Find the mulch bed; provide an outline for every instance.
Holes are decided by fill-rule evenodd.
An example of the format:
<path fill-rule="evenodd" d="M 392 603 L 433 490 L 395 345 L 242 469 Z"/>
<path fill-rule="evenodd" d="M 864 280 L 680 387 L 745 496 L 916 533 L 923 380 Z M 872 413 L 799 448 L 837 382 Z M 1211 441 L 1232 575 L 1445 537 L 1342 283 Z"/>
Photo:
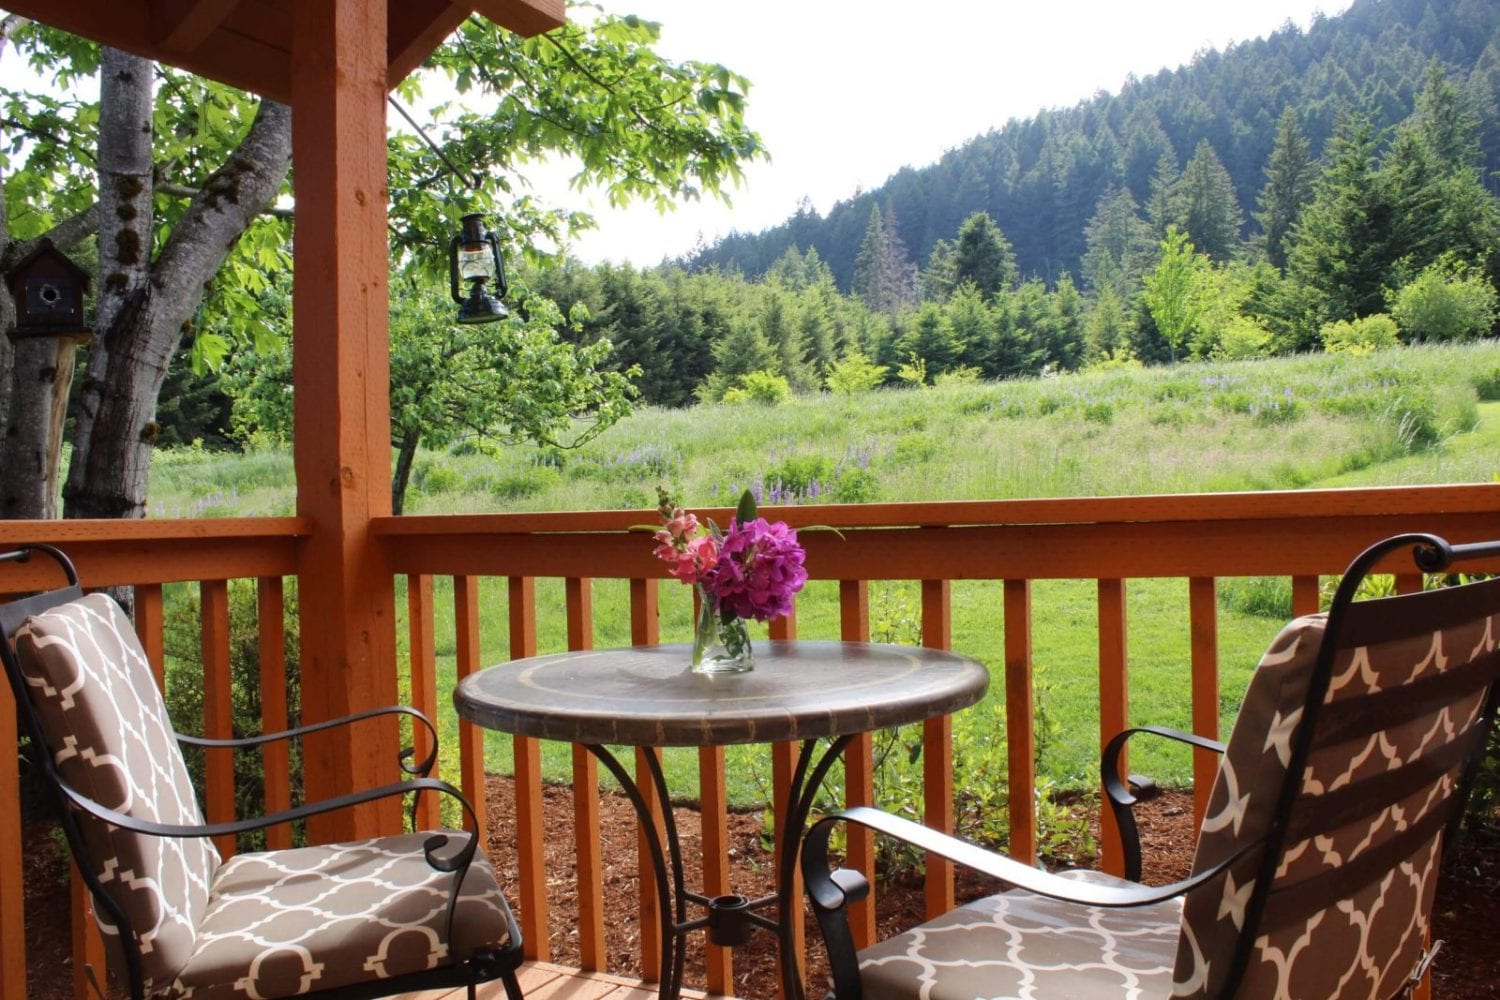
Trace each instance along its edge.
<path fill-rule="evenodd" d="M 1445 1000 L 1500 996 L 1500 949 L 1494 948 L 1494 929 L 1500 925 L 1500 833 L 1470 839 L 1456 850 L 1441 881 L 1436 907 L 1435 936 L 1447 942 L 1434 968 L 1434 997 Z M 28 993 L 30 1000 L 71 1000 L 66 855 L 45 825 L 28 827 L 26 880 Z M 601 831 L 606 921 L 609 970 L 621 974 L 639 974 L 636 820 L 627 800 L 618 795 L 605 795 L 601 805 Z M 570 789 L 550 787 L 544 792 L 547 868 L 554 878 L 548 892 L 551 962 L 578 965 L 577 908 L 572 879 L 573 827 Z M 1167 882 L 1187 875 L 1192 859 L 1191 798 L 1187 793 L 1167 792 L 1139 807 L 1147 882 Z M 734 891 L 752 897 L 771 893 L 772 859 L 758 812 L 729 816 Z M 734 952 L 734 992 L 747 1000 L 776 996 L 774 942 L 770 934 L 756 934 L 748 945 Z M 516 871 L 514 843 L 506 817 L 515 814 L 511 780 L 489 776 L 488 801 L 492 833 L 487 852 L 505 880 L 514 886 Z M 883 935 L 920 922 L 922 902 L 920 881 L 881 883 L 876 914 Z M 675 812 L 683 843 L 689 886 L 702 885 L 697 812 L 680 806 Z M 809 983 L 824 982 L 827 972 L 814 921 L 808 916 Z M 701 935 L 694 935 L 688 950 L 687 986 L 704 988 Z M 995 890 L 970 873 L 961 873 L 957 893 L 964 900 Z"/>

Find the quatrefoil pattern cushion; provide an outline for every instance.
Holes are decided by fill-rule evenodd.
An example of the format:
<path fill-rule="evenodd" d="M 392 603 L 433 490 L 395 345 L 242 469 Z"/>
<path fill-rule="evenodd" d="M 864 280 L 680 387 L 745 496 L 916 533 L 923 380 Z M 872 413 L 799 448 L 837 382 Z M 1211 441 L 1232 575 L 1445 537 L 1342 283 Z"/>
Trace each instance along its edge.
<path fill-rule="evenodd" d="M 1131 1000 L 1170 994 L 1173 958 L 1178 943 L 1181 903 L 1179 899 L 1131 909 L 1087 907 L 1013 890 L 976 901 L 859 953 L 863 995 L 874 998 L 919 998 L 923 1000 L 1051 1000 L 1057 998 Z M 1064 877 L 1116 885 L 1130 884 L 1095 872 L 1064 872 Z"/>
<path fill-rule="evenodd" d="M 477 854 L 466 875 L 453 923 L 454 941 L 447 940 L 447 910 L 453 875 L 435 870 L 424 860 L 423 844 L 432 833 L 416 833 L 338 844 L 239 855 L 225 862 L 217 872 L 195 952 L 165 996 L 199 1000 L 285 997 L 424 970 L 467 959 L 479 948 L 503 948 L 508 942 L 508 911 L 490 865 Z"/>
<path fill-rule="evenodd" d="M 1437 877 L 1444 809 L 1455 789 L 1466 738 L 1482 707 L 1483 689 L 1444 697 L 1442 690 L 1469 691 L 1458 676 L 1494 676 L 1500 579 L 1469 587 L 1466 603 L 1446 604 L 1442 590 L 1351 605 L 1345 634 L 1354 640 L 1337 653 L 1300 795 L 1291 812 L 1291 830 L 1249 963 L 1235 996 L 1383 1000 L 1398 993 L 1424 949 Z M 1195 857 L 1195 871 L 1209 866 L 1265 831 L 1273 815 L 1326 621 L 1320 614 L 1293 621 L 1274 641 L 1252 678 L 1212 793 Z M 1260 861 L 1254 854 L 1186 898 L 1173 995 L 1193 998 L 1222 996 Z"/>
<path fill-rule="evenodd" d="M 100 804 L 137 819 L 176 825 L 202 825 L 202 816 L 164 704 L 134 630 L 115 601 L 96 593 L 30 618 L 17 632 L 15 645 L 30 696 L 37 710 L 48 746 L 63 780 Z M 167 984 L 193 951 L 195 928 L 206 909 L 211 878 L 221 858 L 208 839 L 143 837 L 79 814 L 80 830 L 100 868 L 95 874 L 138 931 L 147 988 Z M 99 922 L 112 946 L 118 938 L 103 913 Z"/>

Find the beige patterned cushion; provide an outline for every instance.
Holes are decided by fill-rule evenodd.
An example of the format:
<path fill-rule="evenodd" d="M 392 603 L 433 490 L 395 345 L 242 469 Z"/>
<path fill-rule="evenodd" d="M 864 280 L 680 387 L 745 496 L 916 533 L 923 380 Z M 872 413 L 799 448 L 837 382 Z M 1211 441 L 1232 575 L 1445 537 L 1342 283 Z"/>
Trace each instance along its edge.
<path fill-rule="evenodd" d="M 1442 808 L 1454 789 L 1459 758 L 1451 741 L 1471 725 L 1482 708 L 1480 691 L 1368 735 L 1357 731 L 1363 721 L 1422 701 L 1413 694 L 1453 680 L 1444 673 L 1494 661 L 1496 620 L 1473 607 L 1493 608 L 1500 599 L 1499 579 L 1470 594 L 1469 609 L 1443 612 L 1441 591 L 1390 600 L 1358 602 L 1350 607 L 1346 634 L 1364 637 L 1337 653 L 1301 795 L 1292 812 L 1292 827 L 1252 958 L 1235 996 L 1302 998 L 1388 998 L 1397 992 L 1418 961 L 1427 932 L 1440 855 Z M 1212 793 L 1194 862 L 1200 871 L 1232 853 L 1237 845 L 1264 835 L 1278 795 L 1326 621 L 1321 615 L 1294 620 L 1278 635 L 1253 676 Z M 1182 940 L 1177 955 L 1174 996 L 1221 996 L 1260 859 L 1253 855 L 1185 899 Z M 1379 782 L 1413 760 L 1432 767 L 1431 777 L 1406 792 L 1377 796 Z M 1370 883 L 1345 892 L 1336 884 L 1383 853 L 1391 854 Z M 1316 823 L 1338 817 L 1327 832 L 1298 833 L 1299 822 Z M 1358 813 L 1386 798 L 1394 803 L 1368 816 Z M 1349 729 L 1330 731 L 1339 718 Z"/>
<path fill-rule="evenodd" d="M 859 952 L 863 995 L 873 998 L 921 998 L 925 1000 L 975 1000 L 979 998 L 1104 998 L 1119 1000 L 1167 996 L 1170 992 L 1172 963 L 1179 935 L 1180 899 L 1131 909 L 1084 907 L 1014 890 L 969 903 L 919 927 Z M 1064 877 L 1116 885 L 1131 884 L 1094 872 L 1063 872 Z"/>
<path fill-rule="evenodd" d="M 96 593 L 29 619 L 16 634 L 16 651 L 51 752 L 64 781 L 101 804 L 139 819 L 168 824 L 199 825 L 203 819 L 162 698 L 130 623 L 113 599 Z M 81 832 L 100 869 L 94 873 L 140 933 L 144 976 L 149 988 L 168 984 L 194 948 L 195 929 L 206 910 L 211 880 L 221 858 L 207 839 L 145 837 L 115 828 L 79 813 Z M 111 942 L 117 939 L 101 913 L 100 924 Z"/>
<path fill-rule="evenodd" d="M 453 948 L 446 943 L 448 898 L 453 876 L 429 867 L 421 849 L 430 832 L 362 841 L 235 856 L 220 867 L 199 933 L 198 947 L 165 996 L 207 1000 L 226 998 L 284 997 L 422 970 L 468 958 L 478 947 L 502 947 L 508 942 L 505 904 L 489 864 L 477 854 L 466 876 L 455 920 Z"/>

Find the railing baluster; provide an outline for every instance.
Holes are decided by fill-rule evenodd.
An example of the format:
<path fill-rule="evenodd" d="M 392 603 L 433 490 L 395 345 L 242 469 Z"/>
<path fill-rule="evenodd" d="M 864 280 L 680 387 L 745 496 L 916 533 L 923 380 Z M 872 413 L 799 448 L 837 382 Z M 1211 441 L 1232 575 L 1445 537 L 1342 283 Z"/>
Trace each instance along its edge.
<path fill-rule="evenodd" d="M 1107 741 L 1128 726 L 1127 636 L 1126 595 L 1125 581 L 1117 579 L 1100 579 L 1098 583 L 1100 712 L 1101 751 Z M 1101 803 L 1101 870 L 1119 876 L 1124 874 L 1124 855 L 1119 829 L 1110 810 Z M 1128 762 L 1123 752 L 1120 760 L 1122 772 L 1128 774 Z"/>
<path fill-rule="evenodd" d="M 846 828 L 848 865 L 864 874 L 870 886 L 868 898 L 850 908 L 849 918 L 856 948 L 868 947 L 876 941 L 876 912 L 875 901 L 877 890 L 874 867 L 875 839 L 873 830 L 851 823 Z M 845 806 L 870 806 L 875 805 L 873 749 L 872 733 L 862 733 L 853 738 L 845 749 Z M 839 582 L 840 604 L 840 638 L 847 642 L 868 641 L 870 637 L 868 581 L 847 580 Z"/>
<path fill-rule="evenodd" d="M 9 684 L 0 684 L 0 747 L 6 748 L 0 754 L 0 815 L 8 815 L 10 819 L 0 821 L 0 997 L 26 997 L 26 943 L 24 927 L 24 907 L 19 755 L 11 755 L 8 749 L 18 745 L 16 705 Z"/>
<path fill-rule="evenodd" d="M 608 966 L 605 935 L 598 761 L 583 746 L 574 744 L 572 748 L 572 793 L 575 822 L 575 870 L 577 879 L 578 927 L 581 968 L 600 972 Z M 593 649 L 592 592 L 590 579 L 567 578 L 565 584 L 567 646 L 569 650 Z"/>
<path fill-rule="evenodd" d="M 772 745 L 773 795 L 772 805 L 776 835 L 774 857 L 775 870 L 779 872 L 782 854 L 782 834 L 789 820 L 787 805 L 797 758 L 798 744 L 793 742 L 779 742 Z M 801 968 L 805 966 L 805 923 L 801 904 L 802 894 L 800 870 L 794 867 L 792 898 L 798 902 L 791 914 L 781 914 L 780 919 L 791 919 L 793 947 Z M 790 615 L 772 620 L 769 624 L 769 637 L 774 640 L 784 640 L 797 638 L 795 607 Z M 777 997 L 783 997 L 782 978 L 778 972 Z"/>
<path fill-rule="evenodd" d="M 433 578 L 425 573 L 407 576 L 409 668 L 410 701 L 412 706 L 436 723 L 438 709 L 436 675 L 434 585 Z M 435 829 L 441 825 L 441 796 L 425 793 L 418 799 L 415 820 L 417 829 Z M 432 736 L 423 725 L 413 724 L 412 731 L 414 757 L 423 760 L 432 750 Z M 441 777 L 440 762 L 434 762 L 431 777 Z"/>
<path fill-rule="evenodd" d="M 101 984 L 105 979 L 107 960 L 102 937 L 94 914 L 92 896 L 81 876 L 75 859 L 71 865 L 70 900 L 71 907 L 70 920 L 73 972 L 73 996 L 79 1000 L 87 1000 L 93 995 L 89 978 L 90 969 Z"/>
<path fill-rule="evenodd" d="M 1216 579 L 1212 577 L 1194 577 L 1189 580 L 1191 675 L 1191 706 L 1192 730 L 1196 735 L 1218 739 L 1220 702 Z M 1219 755 L 1200 748 L 1193 748 L 1193 768 L 1194 830 L 1200 829 L 1220 763 Z"/>
<path fill-rule="evenodd" d="M 659 905 L 653 887 L 654 871 L 645 830 L 640 829 L 637 836 L 638 862 L 638 904 L 642 977 L 647 981 L 660 981 L 662 971 L 660 967 L 660 916 Z M 653 645 L 659 642 L 659 588 L 656 579 L 636 579 L 629 580 L 631 641 L 635 645 Z M 661 804 L 656 796 L 655 785 L 649 774 L 646 754 L 653 751 L 636 748 L 636 781 L 659 836 L 664 836 L 664 822 Z"/>
<path fill-rule="evenodd" d="M 200 583 L 201 615 L 201 650 L 203 669 L 203 736 L 220 740 L 232 738 L 232 691 L 230 659 L 229 612 L 227 580 L 207 580 Z M 204 753 L 204 793 L 206 818 L 210 822 L 232 821 L 235 817 L 234 751 L 212 750 Z M 219 851 L 226 859 L 235 852 L 235 836 L 226 835 L 214 839 Z"/>
<path fill-rule="evenodd" d="M 953 722 L 951 716 L 942 716 L 923 722 L 924 825 L 951 834 L 955 828 L 953 765 Z M 923 580 L 921 586 L 922 624 L 923 644 L 927 647 L 946 650 L 952 648 L 951 621 L 951 582 L 947 580 Z M 955 906 L 954 864 L 930 853 L 926 859 L 925 906 L 928 919 L 932 919 Z"/>
<path fill-rule="evenodd" d="M 1011 856 L 1029 864 L 1035 862 L 1037 845 L 1036 824 L 1034 702 L 1032 645 L 1032 593 L 1030 580 L 1004 580 L 1004 645 L 1009 819 Z"/>
<path fill-rule="evenodd" d="M 1296 617 L 1314 614 L 1320 610 L 1320 578 L 1315 575 L 1298 575 L 1292 577 L 1292 614 Z"/>
<path fill-rule="evenodd" d="M 703 877 L 703 893 L 711 898 L 729 893 L 731 889 L 728 854 L 729 842 L 727 815 L 727 784 L 724 747 L 703 747 L 698 750 Z M 707 944 L 705 957 L 707 990 L 711 994 L 730 994 L 733 982 L 731 948 Z"/>
<path fill-rule="evenodd" d="M 149 663 L 158 688 L 164 692 L 166 687 L 164 661 L 164 615 L 162 587 L 158 584 L 143 584 L 134 586 L 134 621 L 135 629 Z"/>
<path fill-rule="evenodd" d="M 260 577 L 257 582 L 257 603 L 261 726 L 263 733 L 288 729 L 289 720 L 287 703 L 284 586 L 282 577 Z M 287 810 L 291 804 L 290 746 L 284 741 L 276 741 L 262 747 L 263 786 L 266 812 Z M 271 850 L 290 848 L 293 843 L 293 830 L 291 824 L 279 824 L 265 830 L 266 848 Z"/>
<path fill-rule="evenodd" d="M 547 961 L 551 957 L 545 860 L 540 743 L 536 738 L 517 736 L 513 738 L 514 795 L 516 816 L 516 837 L 519 877 L 520 918 L 525 954 L 530 960 Z M 510 657 L 515 661 L 537 654 L 535 578 L 511 576 L 507 580 Z"/>
<path fill-rule="evenodd" d="M 475 576 L 453 576 L 456 645 L 455 652 L 456 679 L 460 681 L 481 668 L 481 642 L 479 616 L 479 581 Z M 461 773 L 460 788 L 473 807 L 482 843 L 488 831 L 486 788 L 484 768 L 484 730 L 461 719 L 458 724 L 458 737 Z"/>

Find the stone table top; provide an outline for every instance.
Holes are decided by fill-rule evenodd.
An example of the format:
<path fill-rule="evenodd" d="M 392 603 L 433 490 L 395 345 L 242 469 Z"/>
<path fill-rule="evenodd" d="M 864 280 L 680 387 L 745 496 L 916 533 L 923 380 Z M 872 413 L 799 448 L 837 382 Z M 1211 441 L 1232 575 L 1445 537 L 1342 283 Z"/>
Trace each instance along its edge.
<path fill-rule="evenodd" d="M 755 669 L 746 673 L 705 675 L 689 671 L 690 645 L 684 644 L 567 652 L 519 660 L 486 669 L 462 679 L 453 695 L 459 716 L 479 726 L 520 735 L 577 743 L 649 746 L 697 746 L 800 740 L 862 732 L 948 714 L 979 701 L 988 686 L 989 674 L 979 662 L 947 651 L 892 645 L 798 640 L 755 641 Z"/>

